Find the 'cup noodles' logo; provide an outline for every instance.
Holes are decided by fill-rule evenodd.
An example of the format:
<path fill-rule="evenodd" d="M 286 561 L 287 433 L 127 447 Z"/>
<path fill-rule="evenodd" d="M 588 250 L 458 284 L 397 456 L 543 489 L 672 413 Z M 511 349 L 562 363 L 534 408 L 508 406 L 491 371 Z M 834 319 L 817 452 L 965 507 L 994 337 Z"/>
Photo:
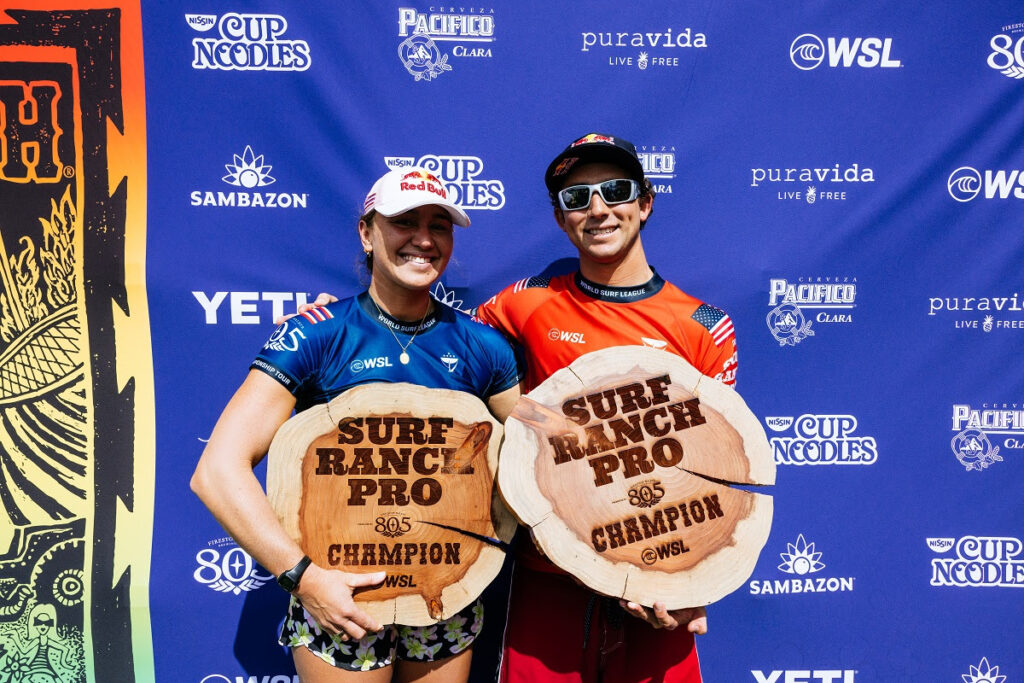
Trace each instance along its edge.
<path fill-rule="evenodd" d="M 413 166 L 423 169 L 427 172 L 425 177 L 421 176 L 417 177 L 440 185 L 446 189 L 452 202 L 464 210 L 497 210 L 503 208 L 505 201 L 505 189 L 502 181 L 483 176 L 484 162 L 480 157 L 465 155 L 442 155 L 428 154 L 420 157 L 388 156 L 384 157 L 385 165 L 391 170 L 407 168 Z"/>
<path fill-rule="evenodd" d="M 955 538 L 927 538 L 926 542 L 929 548 L 935 552 L 940 553 L 946 552 L 952 548 L 955 541 Z"/>
<path fill-rule="evenodd" d="M 212 28 L 215 20 L 219 37 L 197 37 L 193 39 L 193 69 L 255 71 L 306 71 L 311 63 L 309 44 L 304 40 L 285 39 L 288 23 L 284 16 L 273 14 L 250 14 L 226 13 L 217 19 L 216 15 L 186 15 L 186 22 L 195 30 L 205 33 Z"/>

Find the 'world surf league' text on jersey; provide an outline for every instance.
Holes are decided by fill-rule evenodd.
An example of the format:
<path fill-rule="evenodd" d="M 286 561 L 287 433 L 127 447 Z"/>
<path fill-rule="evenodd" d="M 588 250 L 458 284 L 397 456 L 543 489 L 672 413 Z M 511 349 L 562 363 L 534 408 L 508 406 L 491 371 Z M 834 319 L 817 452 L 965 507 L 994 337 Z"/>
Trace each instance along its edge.
<path fill-rule="evenodd" d="M 297 411 L 328 401 L 352 386 L 375 382 L 407 382 L 431 388 L 443 388 L 468 392 L 484 400 L 517 384 L 522 378 L 522 366 L 509 343 L 500 333 L 434 300 L 435 310 L 421 322 L 408 324 L 379 311 L 367 292 L 307 311 L 290 319 L 277 328 L 250 366 L 276 379 L 295 396 Z M 403 345 L 409 357 L 408 365 L 400 362 Z"/>
<path fill-rule="evenodd" d="M 618 345 L 645 345 L 679 355 L 704 374 L 731 386 L 735 384 L 738 361 L 733 323 L 724 312 L 685 293 L 655 273 L 647 283 L 634 287 L 611 287 L 587 281 L 578 272 L 549 278 L 534 277 L 521 280 L 506 288 L 479 307 L 476 313 L 478 318 L 502 331 L 524 348 L 528 367 L 526 388 L 531 390 L 552 374 L 586 353 Z"/>

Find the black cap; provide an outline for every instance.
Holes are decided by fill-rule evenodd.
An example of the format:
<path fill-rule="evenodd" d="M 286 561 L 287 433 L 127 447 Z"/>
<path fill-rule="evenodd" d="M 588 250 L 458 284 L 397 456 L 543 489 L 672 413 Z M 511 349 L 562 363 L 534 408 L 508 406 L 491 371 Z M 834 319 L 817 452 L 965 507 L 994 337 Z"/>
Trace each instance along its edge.
<path fill-rule="evenodd" d="M 643 184 L 644 180 L 643 168 L 638 158 L 635 147 L 631 142 L 614 136 L 596 133 L 590 133 L 574 141 L 561 152 L 549 165 L 545 173 L 545 183 L 550 193 L 554 193 L 561 189 L 565 178 L 573 168 L 590 163 L 601 162 L 609 163 L 622 167 L 631 179 Z"/>

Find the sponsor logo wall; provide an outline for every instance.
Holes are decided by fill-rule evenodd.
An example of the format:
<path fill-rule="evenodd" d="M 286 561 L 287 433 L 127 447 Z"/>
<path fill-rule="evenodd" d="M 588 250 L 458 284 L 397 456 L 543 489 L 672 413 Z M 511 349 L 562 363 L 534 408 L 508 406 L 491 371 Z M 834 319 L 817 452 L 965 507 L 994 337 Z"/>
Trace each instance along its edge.
<path fill-rule="evenodd" d="M 570 141 L 592 133 L 630 139 L 658 196 L 641 238 L 647 258 L 663 279 L 707 303 L 717 337 L 735 334 L 740 353 L 726 360 L 712 338 L 693 355 L 710 354 L 759 418 L 778 468 L 772 532 L 744 588 L 709 607 L 715 635 L 697 640 L 706 680 L 833 683 L 897 680 L 1008 683 L 1024 670 L 1012 625 L 1024 614 L 1021 481 L 1024 465 L 1024 280 L 1024 108 L 1024 16 L 1019 1 L 940 2 L 911 14 L 871 0 L 828 13 L 807 4 L 650 2 L 639 8 L 602 0 L 569 9 L 558 3 L 241 3 L 0 1 L 0 559 L 0 678 L 29 679 L 25 655 L 41 640 L 30 619 L 53 606 L 55 639 L 74 656 L 46 674 L 74 682 L 295 683 L 291 658 L 275 641 L 288 597 L 188 490 L 202 444 L 263 343 L 300 351 L 306 341 L 296 326 L 273 323 L 322 291 L 352 297 L 369 283 L 355 229 L 368 188 L 385 170 L 424 167 L 471 216 L 472 227 L 455 229 L 453 259 L 432 292 L 438 300 L 467 312 L 513 282 L 540 282 L 575 268 L 575 250 L 557 225 L 542 177 L 545 166 Z M 540 330 L 548 352 L 586 352 L 600 339 L 591 325 L 565 319 Z M 491 680 L 500 633 L 497 601 L 474 651 L 472 680 Z M 359 379 L 400 362 L 398 350 L 354 353 L 341 367 Z M 670 312 L 653 318 L 632 342 L 656 349 L 675 346 Z M 438 349 L 438 372 L 458 375 L 472 365 L 464 349 Z"/>

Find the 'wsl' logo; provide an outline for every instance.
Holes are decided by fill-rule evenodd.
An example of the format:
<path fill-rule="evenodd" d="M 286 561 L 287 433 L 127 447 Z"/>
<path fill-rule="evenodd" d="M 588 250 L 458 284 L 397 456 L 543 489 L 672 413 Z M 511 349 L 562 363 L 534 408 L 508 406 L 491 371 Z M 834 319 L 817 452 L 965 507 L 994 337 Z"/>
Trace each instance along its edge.
<path fill-rule="evenodd" d="M 932 586 L 977 587 L 1024 587 L 1024 560 L 1018 559 L 1024 546 L 1020 539 L 1011 537 L 964 536 L 953 543 L 954 556 L 931 559 L 932 571 L 930 582 Z M 945 554 L 948 550 L 932 548 L 937 552 Z"/>
<path fill-rule="evenodd" d="M 873 465 L 879 456 L 875 437 L 857 435 L 858 421 L 853 415 L 824 415 L 804 414 L 795 418 L 788 416 L 765 417 L 765 423 L 772 432 L 783 433 L 792 429 L 792 436 L 778 436 L 770 439 L 774 460 L 778 465 Z"/>
<path fill-rule="evenodd" d="M 1024 23 L 1017 23 L 1002 27 L 1002 33 L 991 37 L 990 46 L 992 50 L 987 59 L 987 65 L 991 68 L 1010 78 L 1019 79 L 1024 79 L 1024 34 Z"/>
<path fill-rule="evenodd" d="M 748 587 L 751 595 L 846 592 L 854 590 L 854 577 L 811 577 L 825 568 L 825 564 L 821 561 L 822 553 L 817 551 L 813 542 L 808 543 L 801 533 L 794 543 L 787 543 L 787 550 L 779 554 L 783 562 L 776 567 L 784 573 L 794 577 L 787 579 L 763 580 L 751 580 Z"/>
<path fill-rule="evenodd" d="M 800 277 L 795 283 L 782 278 L 773 278 L 770 282 L 770 293 L 769 304 L 772 308 L 765 318 L 769 330 L 780 346 L 794 346 L 809 336 L 813 336 L 812 323 L 803 312 L 815 310 L 814 321 L 826 324 L 847 324 L 853 322 L 851 310 L 856 307 L 857 278 L 843 277 L 808 278 Z"/>
<path fill-rule="evenodd" d="M 656 194 L 668 194 L 673 192 L 671 182 L 676 176 L 675 169 L 676 165 L 675 146 L 640 146 L 637 155 L 642 165 L 645 177 L 651 180 L 653 188 Z"/>
<path fill-rule="evenodd" d="M 963 166 L 953 171 L 947 181 L 947 189 L 951 197 L 958 202 L 964 203 L 972 201 L 981 193 L 984 199 L 1007 199 L 1011 197 L 1018 199 L 1024 199 L 1024 170 L 1017 169 L 1007 170 L 986 170 L 982 172 L 970 166 Z"/>
<path fill-rule="evenodd" d="M 196 555 L 197 567 L 193 575 L 195 581 L 219 592 L 237 595 L 255 590 L 275 579 L 273 575 L 262 573 L 261 568 L 251 557 L 230 538 L 222 538 L 209 542 L 210 547 L 200 550 Z"/>
<path fill-rule="evenodd" d="M 308 193 L 281 192 L 213 191 L 194 190 L 190 194 L 190 206 L 281 208 L 306 208 L 308 204 Z M 225 164 L 227 174 L 220 179 L 226 184 L 247 190 L 254 190 L 272 185 L 277 180 L 269 174 L 273 167 L 265 163 L 263 154 L 256 155 L 251 146 L 247 145 L 241 155 L 234 154 L 232 163 Z"/>
<path fill-rule="evenodd" d="M 391 170 L 415 166 L 423 168 L 440 178 L 453 201 L 463 209 L 498 210 L 505 205 L 505 189 L 502 181 L 482 178 L 484 164 L 481 158 L 476 156 L 424 155 L 417 160 L 413 157 L 386 157 L 384 161 L 387 167 Z"/>
<path fill-rule="evenodd" d="M 489 44 L 495 41 L 494 10 L 469 8 L 467 13 L 456 13 L 434 12 L 434 6 L 429 14 L 421 13 L 413 8 L 399 7 L 399 37 L 405 38 L 398 47 L 398 55 L 406 70 L 418 81 L 422 80 L 429 81 L 443 73 L 452 70 L 448 57 L 438 46 L 437 42 L 455 42 L 451 55 L 457 58 L 489 58 L 493 56 Z"/>
<path fill-rule="evenodd" d="M 218 19 L 216 15 L 201 15 L 185 14 L 186 23 L 195 30 L 204 33 L 216 26 L 220 37 L 197 37 L 193 39 L 193 58 L 192 67 L 196 69 L 261 71 L 306 71 L 311 63 L 309 44 L 305 40 L 283 39 L 289 25 L 282 15 L 226 13 Z"/>
<path fill-rule="evenodd" d="M 1000 447 L 992 444 L 992 437 L 1003 437 L 1002 449 L 1024 449 L 1024 409 L 1017 403 L 985 404 L 979 409 L 965 404 L 953 405 L 952 422 L 952 430 L 955 434 L 950 442 L 954 454 L 967 471 L 985 469 L 996 462 L 1001 462 Z"/>
<path fill-rule="evenodd" d="M 824 42 L 816 35 L 808 33 L 797 36 L 790 45 L 790 59 L 796 68 L 807 71 L 815 69 L 823 63 L 827 57 L 829 67 L 895 68 L 902 66 L 902 61 L 891 58 L 892 38 L 865 37 L 828 37 Z"/>

